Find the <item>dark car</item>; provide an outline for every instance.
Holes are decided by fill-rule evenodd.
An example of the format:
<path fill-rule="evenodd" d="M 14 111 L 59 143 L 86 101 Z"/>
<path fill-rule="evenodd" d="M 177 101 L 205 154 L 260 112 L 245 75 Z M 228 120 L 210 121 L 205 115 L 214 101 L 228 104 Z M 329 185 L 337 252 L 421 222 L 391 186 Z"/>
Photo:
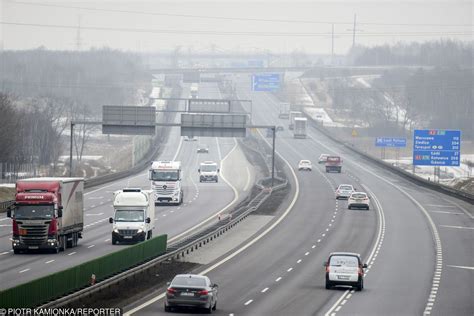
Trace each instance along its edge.
<path fill-rule="evenodd" d="M 209 278 L 205 276 L 190 274 L 179 274 L 181 275 L 176 275 L 168 286 L 166 293 L 164 307 L 165 312 L 169 312 L 174 308 L 183 307 L 204 309 L 208 313 L 212 313 L 213 310 L 216 310 L 217 305 L 218 287 L 216 284 L 212 284 Z"/>
<path fill-rule="evenodd" d="M 199 148 L 198 146 L 197 153 L 209 153 L 209 149 L 208 148 L 204 146 L 200 146 Z"/>

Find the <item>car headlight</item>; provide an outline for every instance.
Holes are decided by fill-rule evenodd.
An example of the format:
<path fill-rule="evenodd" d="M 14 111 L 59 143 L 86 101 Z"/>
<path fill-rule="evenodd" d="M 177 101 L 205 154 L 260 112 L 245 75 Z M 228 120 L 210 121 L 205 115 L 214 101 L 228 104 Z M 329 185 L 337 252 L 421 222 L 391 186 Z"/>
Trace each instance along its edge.
<path fill-rule="evenodd" d="M 139 234 L 143 232 L 143 229 L 138 229 L 137 232 Z"/>
<path fill-rule="evenodd" d="M 113 230 L 115 233 L 119 233 L 119 230 L 117 228 Z"/>

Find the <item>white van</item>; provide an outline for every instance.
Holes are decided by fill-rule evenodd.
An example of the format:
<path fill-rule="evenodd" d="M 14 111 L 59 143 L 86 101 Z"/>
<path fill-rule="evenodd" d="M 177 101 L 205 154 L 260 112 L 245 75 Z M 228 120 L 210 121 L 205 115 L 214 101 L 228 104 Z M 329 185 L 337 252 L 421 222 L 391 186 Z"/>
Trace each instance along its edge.
<path fill-rule="evenodd" d="M 114 193 L 113 208 L 114 206 L 114 217 L 109 218 L 109 222 L 113 224 L 112 235 L 112 244 L 119 242 L 133 242 L 144 241 L 151 238 L 155 223 L 155 205 L 153 197 L 153 191 L 149 190 L 142 190 L 138 188 L 126 188 L 128 189 L 119 190 Z"/>

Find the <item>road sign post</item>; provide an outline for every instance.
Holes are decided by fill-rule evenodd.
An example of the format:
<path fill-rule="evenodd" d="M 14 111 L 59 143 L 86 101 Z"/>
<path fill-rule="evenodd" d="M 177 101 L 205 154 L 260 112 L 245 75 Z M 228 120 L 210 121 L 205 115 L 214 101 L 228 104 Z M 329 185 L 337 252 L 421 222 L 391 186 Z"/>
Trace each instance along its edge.
<path fill-rule="evenodd" d="M 461 132 L 458 130 L 414 130 L 413 151 L 413 165 L 428 166 L 460 166 L 460 158 Z"/>

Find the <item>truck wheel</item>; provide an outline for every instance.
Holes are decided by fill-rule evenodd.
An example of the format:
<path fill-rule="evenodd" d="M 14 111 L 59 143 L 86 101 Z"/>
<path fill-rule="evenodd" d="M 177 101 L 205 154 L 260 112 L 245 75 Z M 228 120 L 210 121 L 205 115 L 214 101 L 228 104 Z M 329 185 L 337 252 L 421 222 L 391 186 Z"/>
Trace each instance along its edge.
<path fill-rule="evenodd" d="M 60 241 L 59 250 L 61 251 L 65 251 L 67 248 L 67 242 L 66 235 L 62 235 L 61 237 L 60 235 Z"/>
<path fill-rule="evenodd" d="M 75 247 L 74 246 L 74 233 L 69 235 L 68 235 L 64 238 L 66 238 L 66 247 L 69 248 Z"/>
<path fill-rule="evenodd" d="M 218 179 L 217 177 L 215 182 L 218 183 Z"/>
<path fill-rule="evenodd" d="M 14 249 L 13 252 L 14 250 L 14 254 L 20 254 L 20 250 L 18 249 Z"/>
<path fill-rule="evenodd" d="M 148 240 L 152 238 L 152 233 L 151 229 L 148 233 L 147 238 Z"/>
<path fill-rule="evenodd" d="M 117 240 L 113 237 L 112 238 L 112 245 L 113 245 L 117 244 Z"/>

